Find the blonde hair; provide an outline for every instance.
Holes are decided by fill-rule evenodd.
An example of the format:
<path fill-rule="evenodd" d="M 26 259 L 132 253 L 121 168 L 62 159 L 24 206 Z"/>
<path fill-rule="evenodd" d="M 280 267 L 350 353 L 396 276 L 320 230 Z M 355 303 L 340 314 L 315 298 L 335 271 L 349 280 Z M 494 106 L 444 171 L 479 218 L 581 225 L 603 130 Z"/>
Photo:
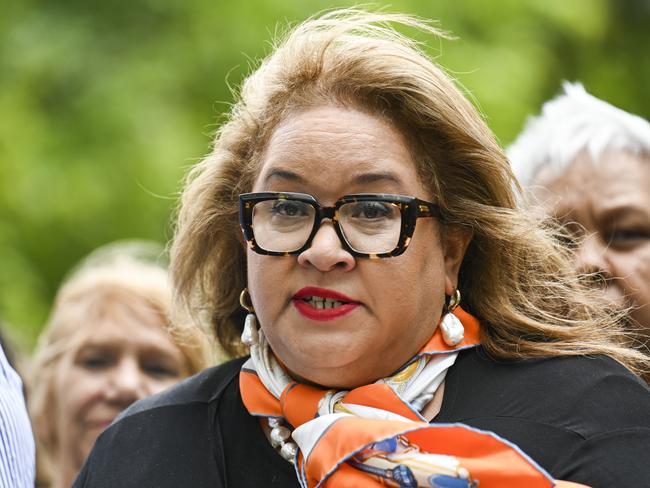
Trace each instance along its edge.
<path fill-rule="evenodd" d="M 650 156 L 650 123 L 641 117 L 633 115 L 589 94 L 580 83 L 563 82 L 563 93 L 543 105 L 540 116 L 529 118 L 522 132 L 507 150 L 514 171 L 523 186 L 530 186 L 543 168 L 550 168 L 555 176 L 562 174 L 581 152 L 585 151 L 593 162 L 597 162 L 606 151 L 613 150 L 624 151 L 637 156 Z"/>
<path fill-rule="evenodd" d="M 39 483 L 50 484 L 57 469 L 56 460 L 58 444 L 54 418 L 56 401 L 54 387 L 59 363 L 67 352 L 73 350 L 87 339 L 94 331 L 94 327 L 100 320 L 120 313 L 120 307 L 128 309 L 131 315 L 153 310 L 160 317 L 164 328 L 183 355 L 191 375 L 211 364 L 211 347 L 207 336 L 198 328 L 188 322 L 170 320 L 172 309 L 172 291 L 167 269 L 156 261 L 156 257 L 162 253 L 162 247 L 153 243 L 131 241 L 126 243 L 116 243 L 99 249 L 86 258 L 63 283 L 58 292 L 49 318 L 39 338 L 33 358 L 28 384 L 29 407 L 37 443 L 37 476 Z"/>
<path fill-rule="evenodd" d="M 294 112 L 325 104 L 348 106 L 387 118 L 408 137 L 420 177 L 444 212 L 446 226 L 460 225 L 471 229 L 474 236 L 461 267 L 459 283 L 465 309 L 481 319 L 483 348 L 499 358 L 525 358 L 562 355 L 607 354 L 637 372 L 647 357 L 623 344 L 628 341 L 621 323 L 621 313 L 610 308 L 574 274 L 569 254 L 554 240 L 551 229 L 545 229 L 517 204 L 520 190 L 502 150 L 474 107 L 465 99 L 447 75 L 422 52 L 416 42 L 390 27 L 394 23 L 440 35 L 429 23 L 406 15 L 343 10 L 313 18 L 295 27 L 244 82 L 239 98 L 216 136 L 212 152 L 190 171 L 183 194 L 172 251 L 172 274 L 177 292 L 184 304 L 210 322 L 222 346 L 233 355 L 246 352 L 239 341 L 244 316 L 237 297 L 246 285 L 246 251 L 238 225 L 237 194 L 251 190 L 266 143 L 277 124 Z"/>

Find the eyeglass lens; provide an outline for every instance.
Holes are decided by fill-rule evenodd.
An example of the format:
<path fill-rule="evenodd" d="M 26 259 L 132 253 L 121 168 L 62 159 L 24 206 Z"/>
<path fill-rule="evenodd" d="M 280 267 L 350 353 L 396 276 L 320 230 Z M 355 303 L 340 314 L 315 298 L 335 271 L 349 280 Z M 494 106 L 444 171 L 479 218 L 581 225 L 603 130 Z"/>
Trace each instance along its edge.
<path fill-rule="evenodd" d="M 361 253 L 383 253 L 392 251 L 398 245 L 401 229 L 401 213 L 399 207 L 394 203 L 377 200 L 344 203 L 339 209 L 338 216 L 339 227 L 349 246 L 354 250 Z M 289 199 L 275 199 L 258 202 L 253 208 L 252 223 L 257 245 L 268 251 L 281 252 L 293 252 L 303 247 L 311 234 L 317 214 L 315 207 L 311 203 Z"/>

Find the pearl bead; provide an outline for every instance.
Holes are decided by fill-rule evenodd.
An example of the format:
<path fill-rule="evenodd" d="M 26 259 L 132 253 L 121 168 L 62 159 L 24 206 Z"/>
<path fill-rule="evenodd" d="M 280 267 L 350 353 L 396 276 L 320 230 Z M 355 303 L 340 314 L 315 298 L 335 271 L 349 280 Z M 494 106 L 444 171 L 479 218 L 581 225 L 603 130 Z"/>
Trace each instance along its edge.
<path fill-rule="evenodd" d="M 259 340 L 258 330 L 256 316 L 250 312 L 246 317 L 244 326 L 241 338 L 242 343 L 250 347 L 251 346 L 257 344 Z"/>
<path fill-rule="evenodd" d="M 288 439 L 292 435 L 289 429 L 283 426 L 274 427 L 271 431 L 270 436 L 271 442 L 274 447 L 278 446 Z"/>
<path fill-rule="evenodd" d="M 441 330 L 444 342 L 449 346 L 455 346 L 461 343 L 464 338 L 464 328 L 459 319 L 449 312 L 443 319 L 440 325 Z"/>
<path fill-rule="evenodd" d="M 268 425 L 272 428 L 269 436 L 271 444 L 274 448 L 278 449 L 282 457 L 289 462 L 293 462 L 297 454 L 298 448 L 294 442 L 288 441 L 291 437 L 291 430 L 283 424 L 283 420 L 278 417 L 268 417 L 267 419 Z"/>
<path fill-rule="evenodd" d="M 288 442 L 283 444 L 281 448 L 280 453 L 284 459 L 290 462 L 294 462 L 298 449 L 296 444 L 292 442 Z"/>

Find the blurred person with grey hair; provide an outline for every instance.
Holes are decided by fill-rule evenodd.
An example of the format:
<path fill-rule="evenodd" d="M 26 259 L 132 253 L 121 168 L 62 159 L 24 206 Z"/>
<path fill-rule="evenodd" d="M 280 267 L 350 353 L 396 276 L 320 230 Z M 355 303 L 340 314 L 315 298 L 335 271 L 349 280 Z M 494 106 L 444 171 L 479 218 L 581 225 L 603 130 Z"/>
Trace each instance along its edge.
<path fill-rule="evenodd" d="M 650 123 L 642 118 L 623 111 L 587 93 L 582 85 L 564 82 L 562 94 L 544 104 L 540 115 L 529 120 L 523 131 L 507 151 L 512 164 L 533 205 L 539 205 L 546 213 L 564 227 L 567 243 L 575 251 L 575 263 L 579 271 L 594 276 L 593 284 L 601 286 L 607 296 L 631 307 L 630 318 L 643 334 L 650 335 Z"/>

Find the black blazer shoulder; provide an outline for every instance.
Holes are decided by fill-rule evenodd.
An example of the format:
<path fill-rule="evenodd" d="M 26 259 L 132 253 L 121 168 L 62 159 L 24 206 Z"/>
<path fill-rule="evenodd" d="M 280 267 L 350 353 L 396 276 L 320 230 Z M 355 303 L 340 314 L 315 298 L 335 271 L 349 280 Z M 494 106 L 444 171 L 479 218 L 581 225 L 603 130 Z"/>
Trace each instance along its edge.
<path fill-rule="evenodd" d="M 449 371 L 446 381 L 445 399 L 440 418 L 453 416 L 458 421 L 490 416 L 515 417 L 543 423 L 570 431 L 585 438 L 605 432 L 650 424 L 650 391 L 643 381 L 614 360 L 604 356 L 571 356 L 511 361 L 493 359 L 481 347 L 460 354 L 456 363 Z"/>

